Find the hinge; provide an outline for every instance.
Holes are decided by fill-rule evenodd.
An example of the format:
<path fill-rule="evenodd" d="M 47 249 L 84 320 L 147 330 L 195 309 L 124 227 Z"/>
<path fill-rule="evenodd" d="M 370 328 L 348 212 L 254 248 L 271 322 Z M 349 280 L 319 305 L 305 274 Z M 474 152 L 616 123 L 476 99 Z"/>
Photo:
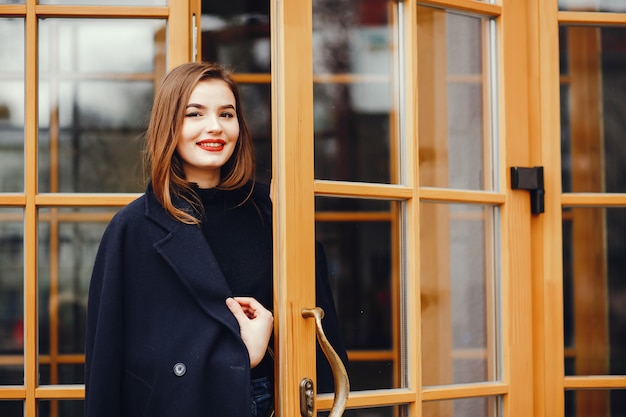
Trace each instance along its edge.
<path fill-rule="evenodd" d="M 511 189 L 522 189 L 530 191 L 531 214 L 540 214 L 544 212 L 544 197 L 545 193 L 544 186 L 544 175 L 542 166 L 535 167 L 511 167 Z"/>

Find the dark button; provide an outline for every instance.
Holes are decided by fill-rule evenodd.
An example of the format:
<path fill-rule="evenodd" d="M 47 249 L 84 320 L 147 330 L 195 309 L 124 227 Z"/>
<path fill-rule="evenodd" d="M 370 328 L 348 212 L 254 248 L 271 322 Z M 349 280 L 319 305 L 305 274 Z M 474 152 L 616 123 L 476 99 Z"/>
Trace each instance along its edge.
<path fill-rule="evenodd" d="M 178 363 L 174 365 L 173 370 L 175 375 L 179 377 L 183 376 L 186 372 L 186 368 L 185 364 L 181 363 Z"/>

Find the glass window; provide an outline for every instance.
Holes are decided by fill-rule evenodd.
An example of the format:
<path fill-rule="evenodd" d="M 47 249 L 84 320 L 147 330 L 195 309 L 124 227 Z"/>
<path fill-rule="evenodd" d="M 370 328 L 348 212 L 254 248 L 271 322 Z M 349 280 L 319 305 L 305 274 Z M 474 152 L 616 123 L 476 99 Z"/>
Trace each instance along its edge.
<path fill-rule="evenodd" d="M 439 416 L 462 417 L 488 417 L 501 415 L 498 405 L 500 399 L 496 397 L 478 397 L 476 398 L 470 398 L 438 401 L 426 402 L 423 405 L 423 416 Z"/>
<path fill-rule="evenodd" d="M 588 389 L 584 390 L 574 390 L 565 392 L 565 417 L 605 416 L 610 417 L 620 417 L 626 415 L 626 390 L 622 389 L 608 390 L 597 390 Z"/>
<path fill-rule="evenodd" d="M 84 382 L 84 369 L 81 355 L 85 354 L 84 346 L 88 289 L 94 261 L 103 232 L 114 211 L 91 209 L 62 209 L 52 208 L 39 210 L 39 244 L 38 283 L 39 305 L 39 347 L 41 384 L 75 384 Z"/>
<path fill-rule="evenodd" d="M 157 20 L 60 20 L 46 19 L 40 21 L 40 45 L 39 192 L 142 192 L 144 188 L 141 155 L 142 137 L 147 125 L 156 83 L 162 74 L 156 74 L 157 49 L 164 48 L 164 22 Z M 130 39 L 134 47 L 126 48 Z"/>
<path fill-rule="evenodd" d="M 421 203 L 421 233 L 421 274 L 423 378 L 424 385 L 433 385 L 493 381 L 499 378 L 497 361 L 500 341 L 496 338 L 498 333 L 495 324 L 499 301 L 496 264 L 498 257 L 495 244 L 498 240 L 495 233 L 496 209 L 490 206 L 450 204 Z"/>
<path fill-rule="evenodd" d="M 626 28 L 615 27 L 565 26 L 560 29 L 562 67 L 561 104 L 563 192 L 604 192 L 621 193 L 626 192 L 626 150 L 623 144 L 623 139 L 626 135 L 626 120 L 623 116 L 626 111 L 626 52 L 623 47 L 626 42 Z"/>
<path fill-rule="evenodd" d="M 567 375 L 626 375 L 626 292 L 626 283 L 623 278 L 623 272 L 626 268 L 626 242 L 623 232 L 626 228 L 626 208 L 566 208 L 563 213 L 563 264 L 564 286 L 565 354 L 570 363 L 566 370 Z"/>
<path fill-rule="evenodd" d="M 0 19 L 0 39 L 11 39 L 11 42 L 0 42 L 0 192 L 24 192 L 24 124 L 25 120 L 24 51 L 24 21 L 20 19 Z"/>
<path fill-rule="evenodd" d="M 21 385 L 25 382 L 23 376 L 24 352 L 24 275 L 23 232 L 24 228 L 23 219 L 23 209 L 0 208 L 0 345 L 0 385 Z M 8 404 L 0 402 L 0 410 Z"/>
<path fill-rule="evenodd" d="M 485 41 L 490 39 L 490 19 L 466 15 L 418 5 L 417 17 L 418 37 L 418 107 L 420 146 L 419 150 L 420 164 L 420 185 L 426 186 L 478 190 L 493 190 L 494 186 L 491 175 L 498 170 L 491 163 L 493 153 L 491 120 L 494 116 L 492 78 L 489 43 Z"/>
<path fill-rule="evenodd" d="M 603 12 L 614 12 L 621 13 L 626 12 L 626 4 L 621 0 L 558 0 L 559 10 L 568 11 L 580 11 Z"/>
<path fill-rule="evenodd" d="M 168 0 L 38 0 L 38 4 L 55 5 L 74 5 L 97 6 L 165 6 L 168 4 Z"/>
<path fill-rule="evenodd" d="M 400 362 L 400 355 L 395 341 L 394 316 L 399 313 L 397 268 L 392 268 L 392 216 L 390 212 L 392 203 L 380 201 L 381 205 L 386 205 L 386 213 L 370 212 L 360 209 L 353 199 L 317 198 L 318 205 L 338 207 L 345 204 L 345 209 L 334 212 L 318 212 L 316 224 L 316 240 L 322 244 L 327 260 L 329 282 L 337 309 L 342 336 L 350 361 L 348 368 L 350 380 L 359 381 L 351 385 L 352 390 L 392 388 L 400 387 L 397 378 Z"/>
<path fill-rule="evenodd" d="M 315 177 L 320 179 L 382 183 L 398 182 L 397 145 L 397 124 L 392 114 L 396 108 L 393 87 L 393 36 L 394 24 L 389 13 L 390 8 L 386 0 L 368 1 L 366 7 L 360 0 L 338 2 L 313 1 L 313 8 L 314 133 L 315 147 Z"/>

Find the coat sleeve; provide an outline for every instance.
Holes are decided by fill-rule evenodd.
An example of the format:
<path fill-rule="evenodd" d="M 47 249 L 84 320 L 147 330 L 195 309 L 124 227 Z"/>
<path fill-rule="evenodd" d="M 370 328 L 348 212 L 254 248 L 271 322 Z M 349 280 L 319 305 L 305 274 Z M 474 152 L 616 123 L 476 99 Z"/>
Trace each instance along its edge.
<path fill-rule="evenodd" d="M 95 261 L 89 290 L 85 350 L 86 348 L 85 373 L 85 417 L 121 416 L 121 396 L 123 357 L 122 343 L 123 335 L 122 257 L 123 247 L 120 231 L 114 220 L 104 233 Z"/>

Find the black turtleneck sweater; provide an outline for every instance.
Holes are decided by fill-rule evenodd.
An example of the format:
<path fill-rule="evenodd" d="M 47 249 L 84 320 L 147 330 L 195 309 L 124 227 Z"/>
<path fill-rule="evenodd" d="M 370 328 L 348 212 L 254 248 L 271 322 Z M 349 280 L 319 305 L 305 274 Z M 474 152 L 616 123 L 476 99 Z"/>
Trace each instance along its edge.
<path fill-rule="evenodd" d="M 253 297 L 263 304 L 268 310 L 273 310 L 272 281 L 272 228 L 269 220 L 263 216 L 259 205 L 250 198 L 242 204 L 247 195 L 247 189 L 230 191 L 211 189 L 196 189 L 204 206 L 204 217 L 202 223 L 202 230 L 224 275 L 233 295 Z M 273 362 L 267 354 L 265 359 L 257 366 L 251 370 L 251 377 L 273 376 Z"/>

